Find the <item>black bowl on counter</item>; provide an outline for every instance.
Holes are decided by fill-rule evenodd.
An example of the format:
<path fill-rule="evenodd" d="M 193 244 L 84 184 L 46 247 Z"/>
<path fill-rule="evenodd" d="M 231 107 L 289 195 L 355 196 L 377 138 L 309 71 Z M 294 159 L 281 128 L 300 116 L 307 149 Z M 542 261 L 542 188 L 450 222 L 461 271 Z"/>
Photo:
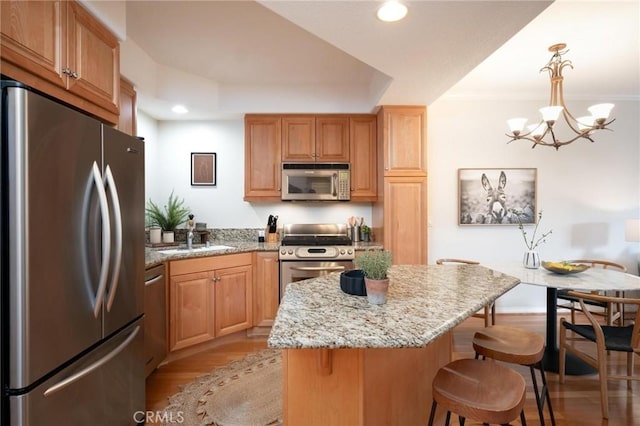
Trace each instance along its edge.
<path fill-rule="evenodd" d="M 363 296 L 367 295 L 365 286 L 364 277 L 364 273 L 361 269 L 349 270 L 351 271 L 342 272 L 340 275 L 340 287 L 342 291 L 350 295 Z"/>

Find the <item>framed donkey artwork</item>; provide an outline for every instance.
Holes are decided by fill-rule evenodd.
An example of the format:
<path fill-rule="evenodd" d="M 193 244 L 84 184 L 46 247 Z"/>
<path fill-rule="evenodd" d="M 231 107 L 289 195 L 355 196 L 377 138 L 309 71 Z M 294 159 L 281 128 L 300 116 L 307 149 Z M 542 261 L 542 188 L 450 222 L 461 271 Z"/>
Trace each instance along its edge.
<path fill-rule="evenodd" d="M 522 224 L 534 224 L 537 219 L 537 168 L 494 168 L 484 169 L 460 168 L 458 172 L 459 207 L 458 211 L 459 225 L 519 225 L 518 216 Z"/>

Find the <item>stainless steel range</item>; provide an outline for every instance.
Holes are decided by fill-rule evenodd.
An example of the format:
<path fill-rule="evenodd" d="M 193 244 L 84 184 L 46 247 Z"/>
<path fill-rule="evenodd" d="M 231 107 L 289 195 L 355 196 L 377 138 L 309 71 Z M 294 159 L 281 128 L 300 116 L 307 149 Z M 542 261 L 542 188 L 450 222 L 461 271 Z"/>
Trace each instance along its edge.
<path fill-rule="evenodd" d="M 349 237 L 346 224 L 286 224 L 283 228 L 283 236 L 279 253 L 280 267 L 280 298 L 282 299 L 287 284 L 332 273 L 353 269 L 353 260 L 355 256 L 355 252 L 351 238 Z"/>

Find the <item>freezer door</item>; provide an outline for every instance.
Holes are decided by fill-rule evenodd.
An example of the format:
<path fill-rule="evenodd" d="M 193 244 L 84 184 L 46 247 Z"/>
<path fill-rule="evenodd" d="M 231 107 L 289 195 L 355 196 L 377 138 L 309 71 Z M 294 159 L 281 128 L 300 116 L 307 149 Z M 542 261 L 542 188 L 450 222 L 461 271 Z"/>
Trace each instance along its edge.
<path fill-rule="evenodd" d="M 133 425 L 144 417 L 145 403 L 143 341 L 143 320 L 141 319 L 125 329 L 67 368 L 26 394 L 10 397 L 11 426 L 43 426 L 56 425 L 79 426 L 92 425 L 96 426 Z"/>
<path fill-rule="evenodd" d="M 111 264 L 104 304 L 104 331 L 107 336 L 143 313 L 144 307 L 145 238 L 144 230 L 145 212 L 144 175 L 144 142 L 109 127 L 103 126 L 104 160 L 103 172 L 111 220 Z"/>
<path fill-rule="evenodd" d="M 3 321 L 8 318 L 9 387 L 15 389 L 24 388 L 100 340 L 102 328 L 100 317 L 96 318 L 94 312 L 101 255 L 100 235 L 92 235 L 90 229 L 99 229 L 101 214 L 89 207 L 96 204 L 89 200 L 97 195 L 93 167 L 101 161 L 101 127 L 97 121 L 25 89 L 12 87 L 6 89 L 6 130 L 4 143 L 7 149 L 9 182 L 2 184 L 3 198 L 8 200 L 3 212 L 8 238 L 8 255 L 2 266 L 9 271 L 7 284 L 3 273 L 3 297 L 7 295 L 8 312 L 2 312 Z"/>

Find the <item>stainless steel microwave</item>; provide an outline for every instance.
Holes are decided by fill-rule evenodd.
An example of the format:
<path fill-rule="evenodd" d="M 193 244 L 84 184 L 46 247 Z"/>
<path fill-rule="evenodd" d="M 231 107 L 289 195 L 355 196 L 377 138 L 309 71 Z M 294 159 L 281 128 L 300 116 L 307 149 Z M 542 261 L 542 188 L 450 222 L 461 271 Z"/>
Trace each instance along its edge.
<path fill-rule="evenodd" d="M 350 167 L 349 163 L 282 163 L 282 192 L 281 199 L 289 201 L 350 201 Z"/>

